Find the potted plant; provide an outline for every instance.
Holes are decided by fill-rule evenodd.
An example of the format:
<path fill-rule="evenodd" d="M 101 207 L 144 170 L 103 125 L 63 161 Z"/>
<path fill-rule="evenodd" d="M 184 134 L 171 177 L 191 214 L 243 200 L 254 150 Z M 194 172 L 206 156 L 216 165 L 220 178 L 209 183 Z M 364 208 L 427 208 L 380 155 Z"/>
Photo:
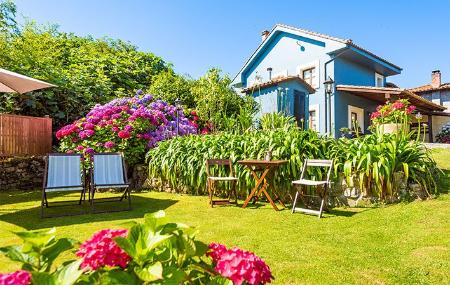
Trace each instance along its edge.
<path fill-rule="evenodd" d="M 404 99 L 400 99 L 393 102 L 387 102 L 383 105 L 379 105 L 376 109 L 376 112 L 371 114 L 371 121 L 376 127 L 380 134 L 392 134 L 405 133 L 409 132 L 409 127 L 411 120 L 411 116 L 412 112 L 417 108 L 410 104 L 408 100 Z"/>

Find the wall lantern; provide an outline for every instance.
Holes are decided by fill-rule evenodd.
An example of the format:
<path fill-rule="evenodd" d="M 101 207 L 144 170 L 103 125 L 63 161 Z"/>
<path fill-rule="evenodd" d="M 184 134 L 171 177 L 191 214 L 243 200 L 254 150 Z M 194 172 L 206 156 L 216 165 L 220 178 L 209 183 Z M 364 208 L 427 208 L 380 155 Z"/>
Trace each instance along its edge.
<path fill-rule="evenodd" d="M 328 94 L 329 95 L 333 93 L 333 88 L 334 82 L 331 78 L 330 76 L 323 84 L 324 84 L 326 94 Z"/>

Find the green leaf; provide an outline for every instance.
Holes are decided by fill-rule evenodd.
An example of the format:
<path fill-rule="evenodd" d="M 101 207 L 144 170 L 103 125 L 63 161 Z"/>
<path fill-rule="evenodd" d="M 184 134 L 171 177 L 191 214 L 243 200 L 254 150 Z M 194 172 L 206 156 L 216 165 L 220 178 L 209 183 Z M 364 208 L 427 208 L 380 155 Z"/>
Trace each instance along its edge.
<path fill-rule="evenodd" d="M 130 241 L 129 238 L 119 237 L 117 237 L 113 239 L 118 245 L 121 248 L 129 255 L 133 258 L 136 257 L 136 251 L 135 244 Z"/>
<path fill-rule="evenodd" d="M 57 241 L 46 247 L 42 250 L 42 254 L 44 257 L 47 264 L 48 269 L 52 264 L 55 259 L 63 252 L 72 249 L 75 245 L 79 243 L 79 242 L 73 239 L 66 238 L 62 238 L 57 240 Z"/>
<path fill-rule="evenodd" d="M 233 285 L 233 282 L 225 277 L 221 276 L 216 276 L 211 279 L 211 281 L 207 284 L 212 285 Z"/>
<path fill-rule="evenodd" d="M 25 241 L 33 245 L 33 246 L 40 247 L 45 245 L 49 243 L 53 240 L 55 239 L 56 228 L 52 228 L 49 230 L 27 231 L 23 232 L 16 232 L 15 234 Z"/>
<path fill-rule="evenodd" d="M 31 280 L 33 285 L 61 285 L 59 284 L 58 283 L 57 278 L 49 273 L 43 272 L 32 272 L 31 275 Z"/>
<path fill-rule="evenodd" d="M 75 283 L 79 278 L 82 274 L 83 272 L 80 268 L 80 267 L 82 260 L 78 260 L 72 262 L 67 265 L 66 265 L 60 270 L 59 270 L 57 275 L 58 285 L 71 285 Z"/>
<path fill-rule="evenodd" d="M 138 282 L 135 275 L 132 274 L 128 272 L 126 272 L 122 270 L 112 270 L 106 272 L 100 276 L 99 284 L 104 285 L 134 285 L 138 284 Z"/>
<path fill-rule="evenodd" d="M 153 264 L 143 268 L 137 267 L 134 268 L 134 271 L 138 277 L 140 279 L 143 281 L 150 282 L 163 279 L 163 274 L 162 276 L 163 271 L 163 267 L 161 262 L 157 262 Z"/>

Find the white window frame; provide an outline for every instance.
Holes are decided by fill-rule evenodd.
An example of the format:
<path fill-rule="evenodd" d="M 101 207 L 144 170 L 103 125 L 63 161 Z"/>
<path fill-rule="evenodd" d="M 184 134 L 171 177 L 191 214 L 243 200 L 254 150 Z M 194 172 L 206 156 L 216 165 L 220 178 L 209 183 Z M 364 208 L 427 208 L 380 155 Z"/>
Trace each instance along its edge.
<path fill-rule="evenodd" d="M 316 125 L 316 129 L 315 127 L 314 131 L 319 132 L 320 124 L 320 116 L 319 112 L 320 108 L 319 109 L 319 104 L 317 104 L 309 106 L 308 119 L 308 129 L 310 124 L 309 120 L 310 116 L 309 117 L 309 112 L 314 111 L 315 111 L 316 119 L 315 117 Z"/>
<path fill-rule="evenodd" d="M 320 87 L 320 62 L 319 60 L 315 60 L 315 61 L 304 64 L 297 66 L 296 70 L 296 74 L 300 77 L 303 78 L 303 71 L 309 69 L 313 68 L 315 69 L 314 74 L 315 72 L 315 77 L 313 81 L 312 87 L 316 89 L 319 89 Z"/>
<path fill-rule="evenodd" d="M 363 133 L 365 132 L 364 125 L 364 114 L 365 110 L 363 108 L 355 107 L 357 106 L 348 105 L 348 128 L 351 129 L 352 129 L 352 120 L 351 115 L 352 113 L 356 113 L 359 118 L 361 115 L 361 119 L 358 119 L 358 123 L 360 128 Z"/>
<path fill-rule="evenodd" d="M 375 87 L 384 87 L 384 78 L 385 78 L 384 76 L 380 74 L 375 72 Z M 381 79 L 382 85 L 380 86 L 378 86 L 378 79 Z"/>

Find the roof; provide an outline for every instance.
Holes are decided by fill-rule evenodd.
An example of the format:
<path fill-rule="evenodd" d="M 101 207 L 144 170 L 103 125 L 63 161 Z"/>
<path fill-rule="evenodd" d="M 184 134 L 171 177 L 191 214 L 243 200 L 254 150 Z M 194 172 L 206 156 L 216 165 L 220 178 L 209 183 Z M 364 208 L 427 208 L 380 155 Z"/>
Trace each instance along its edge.
<path fill-rule="evenodd" d="M 392 66 L 397 69 L 402 70 L 402 68 L 375 54 L 365 49 L 360 46 L 353 43 L 352 39 L 344 39 L 328 35 L 299 28 L 296 27 L 278 23 L 271 30 L 268 37 L 274 32 L 276 28 L 283 28 L 288 29 L 299 32 L 335 41 L 345 44 L 363 52 L 387 64 Z M 233 79 L 233 82 L 237 76 L 241 73 L 259 50 L 268 40 L 263 40 L 260 44 L 246 61 L 240 70 Z"/>
<path fill-rule="evenodd" d="M 337 85 L 336 88 L 339 91 L 345 91 L 353 94 L 359 96 L 364 97 L 368 99 L 377 101 L 383 104 L 386 100 L 387 94 L 390 98 L 401 99 L 407 99 L 420 110 L 428 112 L 442 111 L 446 110 L 446 107 L 439 105 L 427 100 L 420 96 L 414 93 L 407 89 L 400 88 L 384 87 L 361 86 L 351 85 Z"/>
<path fill-rule="evenodd" d="M 340 42 L 346 44 L 366 53 L 396 68 L 401 70 L 402 68 L 396 65 L 381 57 L 380 57 L 364 48 L 360 46 L 355 44 L 352 39 L 344 39 L 324 34 L 311 31 L 304 29 L 299 28 L 283 24 L 276 24 L 274 28 L 272 29 L 271 33 L 277 26 L 282 27 L 289 29 L 295 30 L 301 32 L 312 35 L 328 39 Z"/>
<path fill-rule="evenodd" d="M 309 84 L 300 77 L 298 76 L 288 76 L 284 77 L 279 77 L 272 79 L 272 80 L 257 84 L 250 86 L 252 87 L 244 88 L 241 93 L 248 93 L 246 94 L 253 92 L 253 91 L 265 88 L 277 85 L 277 84 L 294 80 L 298 81 L 300 84 L 304 85 L 307 90 L 311 94 L 315 93 L 316 90 Z"/>
<path fill-rule="evenodd" d="M 445 83 L 443 84 L 442 84 L 438 87 L 434 88 L 429 84 L 408 89 L 409 91 L 417 93 L 428 92 L 438 90 L 443 90 L 450 89 L 450 83 Z"/>

